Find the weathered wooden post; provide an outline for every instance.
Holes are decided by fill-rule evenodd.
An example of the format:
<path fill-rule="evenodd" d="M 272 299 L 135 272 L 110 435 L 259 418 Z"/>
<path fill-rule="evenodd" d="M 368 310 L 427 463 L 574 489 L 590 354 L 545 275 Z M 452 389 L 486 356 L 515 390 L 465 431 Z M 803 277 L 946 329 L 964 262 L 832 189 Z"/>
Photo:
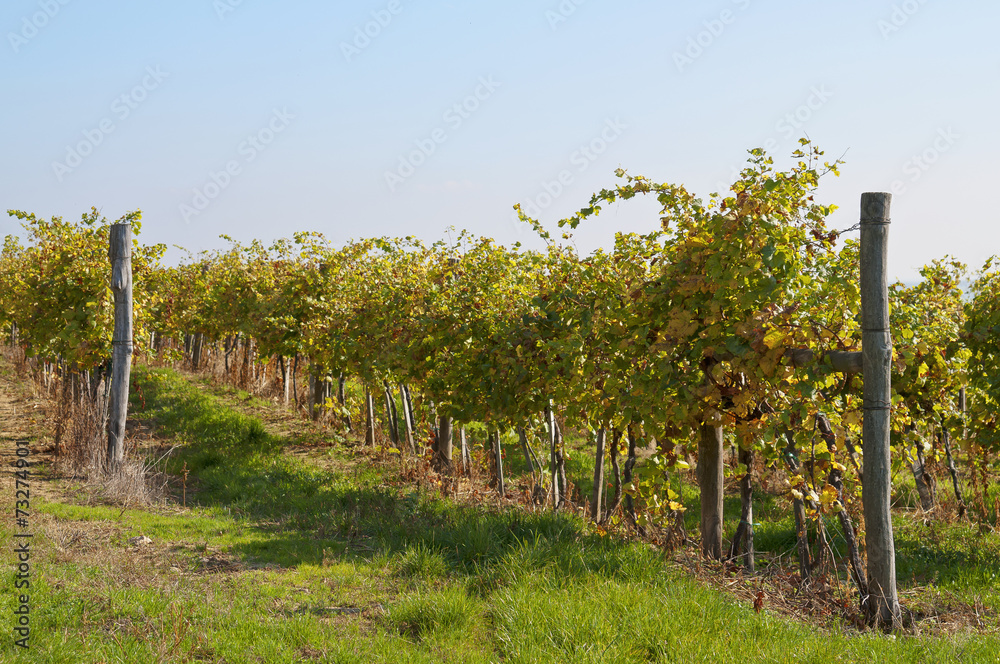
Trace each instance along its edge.
<path fill-rule="evenodd" d="M 204 340 L 204 335 L 201 331 L 194 335 L 192 342 L 191 361 L 192 371 L 196 372 L 200 369 Z"/>
<path fill-rule="evenodd" d="M 533 458 L 533 454 L 529 447 L 526 434 L 523 427 L 518 427 L 516 431 L 519 439 L 519 443 L 529 472 L 533 474 L 542 468 L 537 466 Z"/>
<path fill-rule="evenodd" d="M 451 417 L 447 416 L 440 416 L 436 448 L 434 456 L 434 465 L 438 471 L 451 476 L 453 469 L 453 422 Z"/>
<path fill-rule="evenodd" d="M 311 365 L 308 383 L 308 395 L 307 399 L 309 416 L 311 420 L 316 421 L 318 418 L 318 411 L 316 405 L 316 379 L 315 370 Z"/>
<path fill-rule="evenodd" d="M 505 497 L 506 493 L 502 459 L 501 436 L 499 428 L 492 433 L 493 449 L 493 453 L 495 461 L 497 486 L 498 491 L 501 497 Z"/>
<path fill-rule="evenodd" d="M 341 373 L 338 379 L 338 402 L 344 413 L 343 420 L 348 432 L 353 432 L 353 426 L 350 414 L 347 410 L 345 384 L 346 386 L 346 377 Z M 292 381 L 294 388 L 295 382 L 294 373 Z"/>
<path fill-rule="evenodd" d="M 471 471 L 472 465 L 471 456 L 471 452 L 466 435 L 466 430 L 464 426 L 460 428 L 460 434 L 461 454 L 463 469 L 463 473 L 467 476 L 471 477 Z"/>
<path fill-rule="evenodd" d="M 124 438 L 126 425 L 133 344 L 133 297 L 131 255 L 132 239 L 131 226 L 127 223 L 111 225 L 109 236 L 109 256 L 112 268 L 111 286 L 114 298 L 114 327 L 112 345 L 112 372 L 108 427 L 108 441 L 106 463 L 109 471 L 116 472 L 124 461 Z"/>
<path fill-rule="evenodd" d="M 551 399 L 546 410 L 546 418 L 550 441 L 550 466 L 553 504 L 553 510 L 558 510 L 560 502 L 558 475 L 557 444 L 557 439 L 556 424 L 554 414 L 554 403 Z"/>
<path fill-rule="evenodd" d="M 366 431 L 365 438 L 366 445 L 372 447 L 375 445 L 375 434 L 374 430 L 375 424 L 374 399 L 370 389 L 366 387 L 365 398 Z"/>
<path fill-rule="evenodd" d="M 702 552 L 706 557 L 716 560 L 722 560 L 723 552 L 722 544 L 723 534 L 723 489 L 724 481 L 723 456 L 724 434 L 722 426 L 707 421 L 699 426 L 698 463 L 696 469 L 697 478 L 701 493 L 701 516 Z"/>
<path fill-rule="evenodd" d="M 891 515 L 891 471 L 890 448 L 891 379 L 892 343 L 889 326 L 887 264 L 891 193 L 864 193 L 861 200 L 860 276 L 863 371 L 863 438 L 864 472 L 862 480 L 868 572 L 869 595 L 866 606 L 869 621 L 879 626 L 896 628 L 900 625 L 900 610 L 896 587 L 894 543 Z"/>
<path fill-rule="evenodd" d="M 414 433 L 413 421 L 408 398 L 405 388 L 401 383 L 399 387 L 401 398 L 401 403 L 403 410 L 405 427 L 407 442 L 411 455 L 416 455 L 416 449 Z M 464 440 L 464 428 L 463 430 L 463 442 Z"/>
<path fill-rule="evenodd" d="M 599 520 L 603 499 L 604 477 L 604 463 L 606 431 L 605 427 L 600 427 L 597 432 L 594 476 L 593 483 L 593 489 L 590 510 L 591 519 L 596 522 Z"/>
<path fill-rule="evenodd" d="M 386 417 L 388 424 L 389 433 L 391 442 L 394 448 L 399 448 L 398 421 L 398 417 L 393 396 L 387 380 L 384 380 L 384 396 L 386 412 Z"/>
<path fill-rule="evenodd" d="M 406 409 L 410 422 L 410 429 L 415 432 L 417 429 L 411 393 L 408 387 L 404 383 L 401 388 L 405 394 Z"/>

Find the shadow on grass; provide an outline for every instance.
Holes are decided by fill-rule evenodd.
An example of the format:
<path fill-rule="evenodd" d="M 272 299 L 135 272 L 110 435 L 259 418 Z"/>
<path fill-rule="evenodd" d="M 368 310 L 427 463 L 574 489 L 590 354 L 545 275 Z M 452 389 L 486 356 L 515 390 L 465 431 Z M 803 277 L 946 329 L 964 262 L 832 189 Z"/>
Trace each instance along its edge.
<path fill-rule="evenodd" d="M 928 526 L 915 519 L 902 523 L 898 519 L 895 536 L 897 573 L 901 587 L 919 586 L 930 583 L 950 590 L 966 590 L 996 594 L 1000 571 L 1000 544 L 995 534 L 979 534 L 975 525 L 967 523 L 932 523 Z"/>
<path fill-rule="evenodd" d="M 281 454 L 288 441 L 268 434 L 260 421 L 227 407 L 224 401 L 198 389 L 170 370 L 138 367 L 133 379 L 142 389 L 145 407 L 133 403 L 135 418 L 150 420 L 160 435 L 184 444 L 169 462 L 168 471 L 176 475 L 185 466 L 197 487 L 193 500 L 200 506 L 219 509 L 253 526 L 256 535 L 234 545 L 231 552 L 249 559 L 286 566 L 305 564 L 319 565 L 332 559 L 376 561 L 395 566 L 402 576 L 433 576 L 438 572 L 468 574 L 486 586 L 497 585 L 517 572 L 553 567 L 567 577 L 594 573 L 625 578 L 648 575 L 650 553 L 643 548 L 585 533 L 583 521 L 569 515 L 488 509 L 459 505 L 411 489 L 388 486 L 378 470 L 358 464 L 339 472 L 313 467 Z"/>

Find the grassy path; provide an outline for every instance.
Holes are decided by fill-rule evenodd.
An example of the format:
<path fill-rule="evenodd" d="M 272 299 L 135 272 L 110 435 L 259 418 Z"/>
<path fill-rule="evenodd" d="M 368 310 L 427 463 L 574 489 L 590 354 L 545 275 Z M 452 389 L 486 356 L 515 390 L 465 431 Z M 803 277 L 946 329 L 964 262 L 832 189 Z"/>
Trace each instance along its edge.
<path fill-rule="evenodd" d="M 648 548 L 588 534 L 584 523 L 570 517 L 458 505 L 398 481 L 391 468 L 378 468 L 341 445 L 326 448 L 315 435 L 300 434 L 295 422 L 281 415 L 255 416 L 263 406 L 243 403 L 170 371 L 137 368 L 135 381 L 142 394 L 133 401 L 133 413 L 163 444 L 179 446 L 168 463 L 171 473 L 189 470 L 187 502 L 140 510 L 89 504 L 57 491 L 32 505 L 36 548 L 33 564 L 31 651 L 18 652 L 10 635 L 0 644 L 0 662 L 648 662 L 832 662 L 997 661 L 1000 645 L 995 637 L 932 639 L 844 636 L 754 611 L 688 578 Z M 27 426 L 23 409 L 9 410 L 0 397 L 4 455 Z M 14 605 L 12 557 L 6 552 L 5 569 L 2 615 L 10 616 Z M 7 471 L 0 508 L 12 513 L 13 488 Z M 2 542 L 11 542 L 13 524 L 7 519 L 0 526 Z M 133 546 L 128 539 L 144 534 L 153 544 Z"/>

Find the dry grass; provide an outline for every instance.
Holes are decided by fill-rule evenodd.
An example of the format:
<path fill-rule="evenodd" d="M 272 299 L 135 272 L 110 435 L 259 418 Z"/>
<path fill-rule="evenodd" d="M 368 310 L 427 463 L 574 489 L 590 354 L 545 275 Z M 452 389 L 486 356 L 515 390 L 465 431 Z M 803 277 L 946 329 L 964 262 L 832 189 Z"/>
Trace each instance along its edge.
<path fill-rule="evenodd" d="M 31 362 L 25 357 L 22 348 L 6 346 L 4 350 L 5 359 L 18 375 L 33 375 L 32 410 L 42 415 L 50 427 L 38 440 L 51 442 L 37 450 L 51 466 L 53 476 L 80 482 L 90 504 L 111 504 L 126 507 L 140 507 L 162 504 L 169 494 L 169 477 L 162 472 L 162 454 L 148 444 L 151 440 L 147 433 L 130 421 L 125 438 L 125 463 L 115 472 L 109 472 L 105 465 L 107 444 L 107 396 L 103 379 L 91 390 L 84 381 L 69 375 L 49 377 L 48 385 L 44 385 L 40 372 L 32 370 Z"/>
<path fill-rule="evenodd" d="M 89 496 L 92 504 L 104 503 L 132 507 L 147 506 L 162 503 L 169 494 L 169 478 L 160 470 L 162 458 L 156 458 L 152 449 L 142 444 L 134 427 L 126 431 L 124 464 L 110 471 L 106 464 L 107 437 L 103 410 L 99 403 L 87 400 L 71 410 L 66 419 L 68 435 L 61 446 L 56 446 L 56 469 L 66 475 L 82 481 L 85 494 Z M 60 409 L 65 409 L 65 405 L 60 404 Z"/>

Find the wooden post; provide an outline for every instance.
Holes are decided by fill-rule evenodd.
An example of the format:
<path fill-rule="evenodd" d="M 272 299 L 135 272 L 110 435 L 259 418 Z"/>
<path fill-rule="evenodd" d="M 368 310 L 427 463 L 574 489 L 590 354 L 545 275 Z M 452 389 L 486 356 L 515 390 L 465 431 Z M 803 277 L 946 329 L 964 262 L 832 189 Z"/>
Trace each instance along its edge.
<path fill-rule="evenodd" d="M 286 409 L 288 408 L 290 396 L 290 366 L 284 355 L 278 355 L 278 362 L 282 377 L 283 395 L 283 404 Z"/>
<path fill-rule="evenodd" d="M 394 448 L 398 449 L 399 445 L 398 425 L 397 418 L 397 413 L 393 396 L 387 380 L 384 380 L 384 396 L 386 407 L 386 417 L 388 424 L 390 439 Z"/>
<path fill-rule="evenodd" d="M 374 403 L 373 397 L 371 391 L 366 386 L 365 399 L 366 430 L 365 437 L 366 446 L 375 446 L 375 437 L 374 428 L 375 424 Z"/>
<path fill-rule="evenodd" d="M 463 473 L 467 476 L 471 477 L 471 473 L 472 465 L 470 448 L 467 440 L 465 427 L 463 425 L 460 430 L 461 453 L 463 468 Z"/>
<path fill-rule="evenodd" d="M 108 441 L 106 462 L 109 471 L 116 472 L 124 461 L 124 439 L 127 416 L 130 375 L 133 347 L 133 296 L 131 257 L 132 240 L 131 225 L 127 224 L 111 224 L 109 236 L 109 256 L 112 268 L 111 286 L 115 305 L 112 351 L 113 364 L 108 424 Z"/>
<path fill-rule="evenodd" d="M 592 498 L 590 508 L 590 515 L 592 520 L 596 522 L 600 519 L 603 495 L 604 481 L 604 465 L 605 447 L 606 429 L 602 426 L 597 432 L 594 477 Z"/>
<path fill-rule="evenodd" d="M 522 452 L 529 470 L 533 475 L 537 471 L 541 471 L 540 467 L 536 467 L 524 429 L 521 426 L 517 431 Z"/>
<path fill-rule="evenodd" d="M 410 423 L 411 430 L 415 431 L 417 430 L 411 394 L 409 388 L 404 384 L 402 387 L 405 394 L 405 398 L 407 406 L 406 408 Z"/>
<path fill-rule="evenodd" d="M 883 627 L 897 628 L 901 620 L 896 584 L 893 531 L 891 517 L 891 481 L 890 436 L 892 343 L 889 326 L 887 264 L 891 193 L 864 193 L 861 200 L 860 274 L 863 369 L 863 452 L 865 467 L 862 484 L 865 519 L 865 536 L 868 564 L 869 597 L 866 605 L 869 622 Z"/>
<path fill-rule="evenodd" d="M 308 408 L 310 419 L 314 421 L 318 419 L 318 414 L 315 401 L 316 387 L 316 382 L 315 369 L 311 366 L 310 368 L 308 390 Z"/>
<path fill-rule="evenodd" d="M 401 397 L 401 403 L 403 411 L 407 443 L 411 454 L 416 456 L 416 449 L 412 419 L 410 411 L 409 401 L 407 397 L 406 390 L 404 386 L 400 384 L 399 389 Z M 464 436 L 464 428 L 463 433 Z"/>
<path fill-rule="evenodd" d="M 194 337 L 192 343 L 191 363 L 192 371 L 196 372 L 199 370 L 201 363 L 202 352 L 204 340 L 204 333 L 198 332 Z"/>
<path fill-rule="evenodd" d="M 344 412 L 343 421 L 348 432 L 353 432 L 352 420 L 347 408 L 345 387 L 346 381 L 345 377 L 341 372 L 338 379 L 338 402 Z"/>
<path fill-rule="evenodd" d="M 701 493 L 701 519 L 702 551 L 705 556 L 717 560 L 722 560 L 723 552 L 722 546 L 723 532 L 723 490 L 724 474 L 722 461 L 724 436 L 722 427 L 711 423 L 704 423 L 699 426 L 700 432 L 698 450 L 697 478 Z"/>
<path fill-rule="evenodd" d="M 496 478 L 498 491 L 501 497 L 506 497 L 503 467 L 501 441 L 501 434 L 498 428 L 492 433 L 493 441 L 493 451 L 496 467 Z"/>
<path fill-rule="evenodd" d="M 553 506 L 553 510 L 558 510 L 560 502 L 558 475 L 557 446 L 557 437 L 555 420 L 554 415 L 554 405 L 551 399 L 546 414 L 550 440 L 550 466 Z"/>
<path fill-rule="evenodd" d="M 438 471 L 448 475 L 452 475 L 453 447 L 453 425 L 452 418 L 447 416 L 441 416 L 439 419 L 439 426 L 437 440 L 437 448 L 435 454 L 435 466 Z"/>

